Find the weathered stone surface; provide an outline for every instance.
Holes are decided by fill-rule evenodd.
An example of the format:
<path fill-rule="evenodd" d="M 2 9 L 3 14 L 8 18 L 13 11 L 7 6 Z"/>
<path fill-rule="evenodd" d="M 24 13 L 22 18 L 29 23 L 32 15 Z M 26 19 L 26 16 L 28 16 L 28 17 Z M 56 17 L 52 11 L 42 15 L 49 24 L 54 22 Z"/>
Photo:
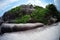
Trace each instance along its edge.
<path fill-rule="evenodd" d="M 54 23 L 58 20 L 55 18 L 51 17 L 48 21 L 48 23 L 49 25 Z"/>
<path fill-rule="evenodd" d="M 1 29 L 2 33 L 9 32 L 22 31 L 33 29 L 44 26 L 44 24 L 40 23 L 32 23 L 20 24 L 11 24 L 3 23 Z"/>
<path fill-rule="evenodd" d="M 16 18 L 20 18 L 22 15 L 26 15 L 27 13 L 27 15 L 33 13 L 31 12 L 35 10 L 33 6 L 31 5 L 22 5 L 19 7 L 23 7 L 19 10 L 14 11 L 16 12 L 12 12 L 11 10 L 4 13 L 4 15 L 2 17 L 4 21 L 8 21 L 13 20 Z M 16 7 L 16 9 L 17 9 L 17 8 Z M 15 10 L 15 9 L 14 8 L 14 10 Z"/>

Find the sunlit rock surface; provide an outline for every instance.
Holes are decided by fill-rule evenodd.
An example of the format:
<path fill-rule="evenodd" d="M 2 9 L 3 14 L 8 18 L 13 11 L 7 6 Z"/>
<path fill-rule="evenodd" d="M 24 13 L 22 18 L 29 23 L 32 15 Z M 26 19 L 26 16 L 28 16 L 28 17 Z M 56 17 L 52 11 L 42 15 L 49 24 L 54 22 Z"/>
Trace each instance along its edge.
<path fill-rule="evenodd" d="M 60 31 L 60 23 L 56 24 L 48 26 L 47 27 L 47 28 L 42 27 L 31 30 L 24 31 L 20 32 L 8 33 L 6 33 L 0 36 L 0 40 L 59 40 L 60 33 L 59 35 Z"/>

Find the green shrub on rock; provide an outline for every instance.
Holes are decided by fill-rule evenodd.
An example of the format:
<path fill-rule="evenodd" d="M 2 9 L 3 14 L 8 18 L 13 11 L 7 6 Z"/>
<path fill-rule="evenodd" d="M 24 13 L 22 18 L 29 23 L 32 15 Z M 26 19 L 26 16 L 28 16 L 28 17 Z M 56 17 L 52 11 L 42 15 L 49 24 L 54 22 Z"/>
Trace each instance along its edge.
<path fill-rule="evenodd" d="M 38 22 L 40 22 L 46 24 L 48 23 L 48 21 L 45 17 L 47 12 L 47 10 L 43 9 L 45 10 L 34 10 L 36 11 L 32 12 L 31 17 Z"/>
<path fill-rule="evenodd" d="M 16 18 L 16 23 L 27 23 L 29 21 L 30 17 L 30 15 L 26 15 L 20 18 Z"/>

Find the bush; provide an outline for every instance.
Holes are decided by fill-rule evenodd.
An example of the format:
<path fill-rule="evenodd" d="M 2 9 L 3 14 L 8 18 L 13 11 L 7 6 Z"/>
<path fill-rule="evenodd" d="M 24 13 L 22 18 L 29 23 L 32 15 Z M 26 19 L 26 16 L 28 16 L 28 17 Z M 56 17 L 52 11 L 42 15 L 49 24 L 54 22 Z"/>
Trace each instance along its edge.
<path fill-rule="evenodd" d="M 19 23 L 27 23 L 29 21 L 30 17 L 30 15 L 24 15 L 26 16 L 22 16 L 21 18 L 16 18 L 16 21 L 14 22 Z"/>
<path fill-rule="evenodd" d="M 42 10 L 34 10 L 36 11 L 32 12 L 31 17 L 38 22 L 40 22 L 46 24 L 48 23 L 48 20 L 45 18 L 47 11 L 46 9 Z"/>
<path fill-rule="evenodd" d="M 53 18 L 59 19 L 57 20 L 60 21 L 60 14 L 56 8 L 55 5 L 51 4 L 50 4 L 45 7 L 47 8 L 45 8 L 38 6 L 34 6 L 34 9 L 36 10 L 32 11 L 32 13 L 28 15 L 28 13 L 30 13 L 29 11 L 27 14 L 25 10 L 23 10 L 23 7 L 19 6 L 15 8 L 14 8 L 7 12 L 8 13 L 10 14 L 6 14 L 3 16 L 4 18 L 2 19 L 6 20 L 15 19 L 16 21 L 14 22 L 19 23 L 23 23 L 32 22 L 30 23 L 36 22 L 40 22 L 46 24 L 50 23 L 47 21 L 50 20 L 51 16 Z M 31 19 L 29 22 L 30 17 Z M 31 4 L 31 6 L 32 6 L 32 5 Z M 29 10 L 29 9 L 28 8 L 28 10 Z M 5 16 L 6 16 L 7 17 L 5 17 Z M 9 17 L 8 18 L 8 16 L 9 16 Z M 11 16 L 12 16 L 12 17 L 11 18 Z"/>
<path fill-rule="evenodd" d="M 56 17 L 57 19 L 58 14 L 59 14 L 57 9 L 55 5 L 51 4 L 50 4 L 46 6 L 46 9 L 48 9 L 50 14 L 53 16 L 51 17 Z"/>
<path fill-rule="evenodd" d="M 50 4 L 46 6 L 46 9 L 48 9 L 51 16 L 54 17 L 59 21 L 60 21 L 60 14 L 57 9 L 55 5 L 51 4 Z"/>

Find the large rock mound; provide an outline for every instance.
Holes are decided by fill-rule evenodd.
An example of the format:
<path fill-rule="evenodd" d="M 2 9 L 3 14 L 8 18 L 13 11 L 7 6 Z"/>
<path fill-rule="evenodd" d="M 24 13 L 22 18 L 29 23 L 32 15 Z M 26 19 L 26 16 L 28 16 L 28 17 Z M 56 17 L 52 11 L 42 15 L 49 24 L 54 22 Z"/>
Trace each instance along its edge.
<path fill-rule="evenodd" d="M 34 9 L 35 8 L 31 5 L 23 5 L 19 6 L 8 11 L 4 13 L 3 17 L 2 17 L 4 21 L 8 21 L 16 19 L 14 18 L 19 18 L 24 15 L 29 14 L 27 15 L 31 14 Z"/>

